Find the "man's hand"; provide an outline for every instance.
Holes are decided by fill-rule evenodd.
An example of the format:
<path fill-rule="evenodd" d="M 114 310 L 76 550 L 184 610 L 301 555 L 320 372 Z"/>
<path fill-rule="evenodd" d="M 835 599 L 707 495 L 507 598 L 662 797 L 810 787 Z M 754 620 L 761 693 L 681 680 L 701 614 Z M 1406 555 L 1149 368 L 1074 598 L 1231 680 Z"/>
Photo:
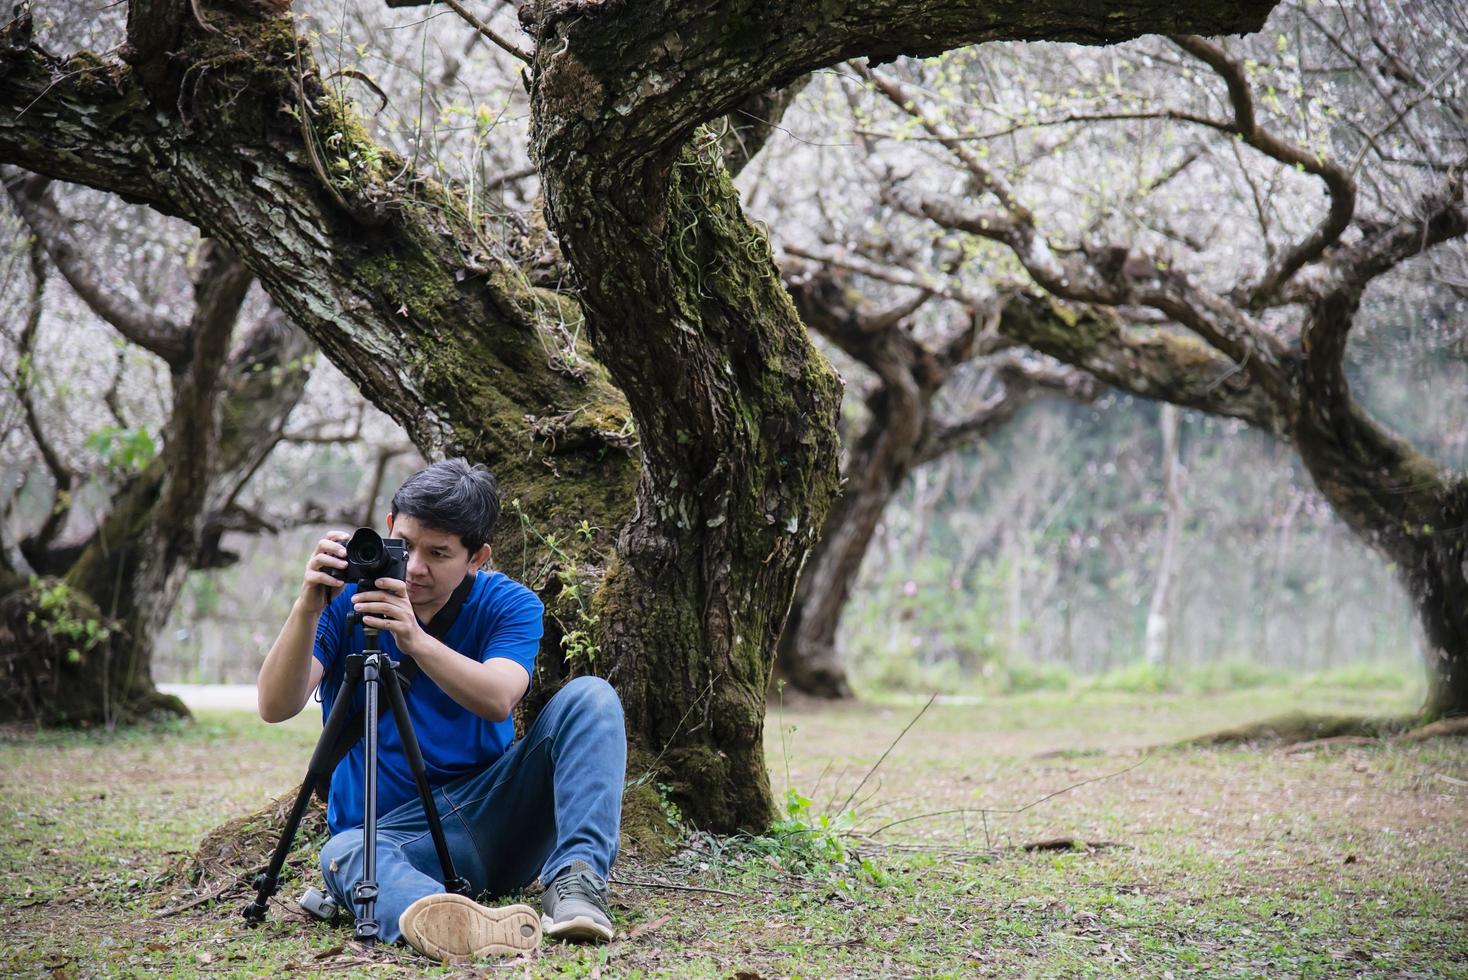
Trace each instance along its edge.
<path fill-rule="evenodd" d="M 345 569 L 348 564 L 346 560 L 347 551 L 344 544 L 351 536 L 341 531 L 328 531 L 325 537 L 319 540 L 306 568 L 301 595 L 301 600 L 308 612 L 318 615 L 340 591 L 345 584 L 328 573 L 326 569 Z"/>
<path fill-rule="evenodd" d="M 408 598 L 406 584 L 399 579 L 381 578 L 374 581 L 377 591 L 357 592 L 352 598 L 354 609 L 363 615 L 363 625 L 391 632 L 399 649 L 405 654 L 412 656 L 429 637 L 423 630 Z"/>

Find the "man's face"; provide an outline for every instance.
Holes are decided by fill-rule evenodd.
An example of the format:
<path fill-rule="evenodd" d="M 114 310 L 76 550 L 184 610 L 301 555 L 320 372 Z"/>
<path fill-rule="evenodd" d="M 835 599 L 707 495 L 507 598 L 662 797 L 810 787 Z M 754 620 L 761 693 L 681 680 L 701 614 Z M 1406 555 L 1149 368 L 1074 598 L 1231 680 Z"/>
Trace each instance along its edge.
<path fill-rule="evenodd" d="M 471 569 L 477 569 L 489 555 L 489 545 L 482 546 L 475 554 L 470 554 L 459 536 L 423 524 L 411 515 L 388 515 L 389 534 L 405 541 L 407 552 L 406 582 L 409 600 L 416 609 L 424 609 L 430 616 L 442 606 Z"/>

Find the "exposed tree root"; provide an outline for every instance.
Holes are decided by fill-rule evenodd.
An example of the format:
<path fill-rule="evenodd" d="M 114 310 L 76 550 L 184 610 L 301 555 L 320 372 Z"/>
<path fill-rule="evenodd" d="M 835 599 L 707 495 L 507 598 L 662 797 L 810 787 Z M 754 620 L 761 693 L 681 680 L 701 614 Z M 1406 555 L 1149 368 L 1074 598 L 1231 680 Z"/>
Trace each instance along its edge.
<path fill-rule="evenodd" d="M 1437 737 L 1447 737 L 1454 736 L 1461 737 L 1468 736 L 1468 717 L 1445 718 L 1413 729 L 1397 736 L 1397 741 L 1408 742 L 1418 742 Z"/>
<path fill-rule="evenodd" d="M 1468 718 L 1445 719 L 1419 726 L 1420 716 L 1372 717 L 1340 715 L 1314 715 L 1301 712 L 1293 712 L 1273 718 L 1207 734 L 1175 743 L 1175 747 L 1186 748 L 1236 745 L 1289 747 L 1293 753 L 1338 745 L 1362 745 L 1385 741 L 1417 742 L 1436 737 L 1468 736 Z"/>

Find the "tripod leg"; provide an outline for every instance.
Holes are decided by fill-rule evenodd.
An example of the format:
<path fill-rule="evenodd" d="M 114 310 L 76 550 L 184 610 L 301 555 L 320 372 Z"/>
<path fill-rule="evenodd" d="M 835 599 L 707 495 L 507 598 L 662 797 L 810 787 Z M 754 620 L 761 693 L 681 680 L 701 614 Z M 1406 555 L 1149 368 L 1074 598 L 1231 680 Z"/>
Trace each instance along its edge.
<path fill-rule="evenodd" d="M 329 774 L 325 771 L 331 762 L 332 750 L 350 715 L 354 690 L 361 677 L 361 664 L 348 658 L 343 680 L 326 723 L 309 762 L 307 772 L 267 869 L 255 878 L 253 884 L 257 892 L 256 899 L 242 911 L 248 924 L 257 925 L 264 920 L 268 899 L 278 891 L 280 871 L 288 855 L 318 779 Z"/>
<path fill-rule="evenodd" d="M 381 930 L 375 915 L 378 884 L 376 876 L 378 720 L 378 696 L 380 684 L 379 664 L 381 659 L 374 642 L 362 669 L 365 688 L 363 868 L 363 877 L 353 886 L 353 900 L 359 907 L 354 930 L 355 938 L 367 945 L 375 942 Z"/>
<path fill-rule="evenodd" d="M 426 770 L 419 743 L 408 712 L 401 687 L 397 682 L 392 665 L 390 661 L 385 666 L 387 680 L 383 687 L 387 695 L 388 706 L 392 714 L 423 805 L 429 829 L 443 873 L 443 881 L 448 892 L 468 896 L 470 889 L 469 882 L 456 873 L 430 786 L 427 781 Z"/>

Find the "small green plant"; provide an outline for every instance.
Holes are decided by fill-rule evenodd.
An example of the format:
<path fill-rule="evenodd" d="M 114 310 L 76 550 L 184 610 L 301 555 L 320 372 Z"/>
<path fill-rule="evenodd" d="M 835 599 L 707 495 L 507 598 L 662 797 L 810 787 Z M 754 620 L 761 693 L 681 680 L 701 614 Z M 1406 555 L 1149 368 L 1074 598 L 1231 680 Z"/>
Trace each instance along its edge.
<path fill-rule="evenodd" d="M 684 833 L 684 824 L 681 810 L 672 798 L 672 787 L 659 781 L 656 785 L 659 798 L 659 804 L 674 839 L 681 839 Z"/>
<path fill-rule="evenodd" d="M 1331 687 L 1349 690 L 1406 690 L 1412 685 L 1412 679 L 1403 665 L 1375 662 L 1363 662 L 1321 671 L 1310 680 L 1311 686 Z"/>
<path fill-rule="evenodd" d="M 1070 668 L 1064 664 L 1052 663 L 1033 663 L 1022 660 L 1017 660 L 1006 664 L 1001 672 L 1001 682 L 1004 693 L 1025 693 L 1037 691 L 1067 691 L 1075 680 Z"/>
<path fill-rule="evenodd" d="M 118 475 L 127 475 L 139 472 L 151 462 L 157 453 L 157 445 L 144 427 L 125 428 L 109 424 L 96 430 L 86 438 L 86 447 L 93 452 L 104 466 Z"/>
<path fill-rule="evenodd" d="M 67 583 L 58 581 L 46 586 L 38 577 L 30 579 L 32 588 L 38 590 L 37 609 L 29 611 L 26 616 L 28 625 L 39 625 L 47 637 L 67 646 L 65 655 L 68 663 L 79 663 L 86 654 L 111 637 L 112 630 L 96 617 L 77 615 L 75 597 Z"/>
<path fill-rule="evenodd" d="M 560 566 L 552 573 L 561 586 L 556 606 L 572 605 L 575 611 L 573 617 L 563 617 L 554 607 L 547 610 L 561 630 L 560 644 L 568 660 L 589 665 L 596 662 L 600 651 L 595 638 L 595 630 L 600 616 L 592 611 L 590 599 L 585 593 L 585 579 L 576 558 L 563 548 L 561 538 L 553 532 L 544 534 L 531 523 L 518 498 L 510 500 L 509 508 L 517 517 L 528 548 L 528 541 L 533 537 L 541 542 Z M 583 519 L 572 533 L 586 542 L 591 542 L 599 529 Z"/>
<path fill-rule="evenodd" d="M 1094 690 L 1133 693 L 1161 693 L 1169 690 L 1170 679 L 1166 667 L 1142 660 L 1138 660 L 1130 664 L 1110 670 L 1094 679 L 1090 685 Z"/>
<path fill-rule="evenodd" d="M 846 810 L 833 818 L 826 814 L 813 814 L 812 800 L 792 788 L 786 790 L 783 817 L 772 824 L 763 835 L 744 837 L 734 849 L 750 858 L 773 862 L 783 869 L 797 874 L 824 875 L 842 871 L 865 872 L 868 878 L 875 882 L 884 877 L 878 868 L 853 854 L 846 842 L 846 837 L 855 821 L 854 813 Z"/>

